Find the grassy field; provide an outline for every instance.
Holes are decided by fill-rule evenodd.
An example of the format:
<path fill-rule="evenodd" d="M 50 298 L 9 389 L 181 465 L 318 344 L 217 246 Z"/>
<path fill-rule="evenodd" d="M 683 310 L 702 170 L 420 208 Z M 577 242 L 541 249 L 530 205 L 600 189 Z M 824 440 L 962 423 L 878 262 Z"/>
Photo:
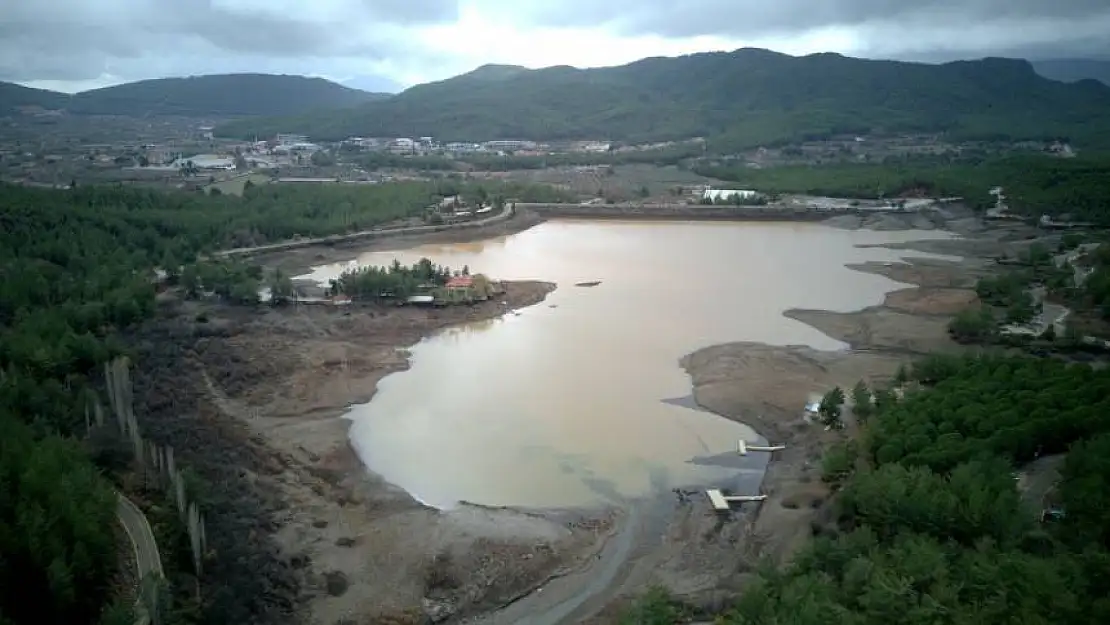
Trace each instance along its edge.
<path fill-rule="evenodd" d="M 602 197 L 616 201 L 640 199 L 665 202 L 677 200 L 676 189 L 694 186 L 720 184 L 720 182 L 674 166 L 659 166 L 644 164 L 631 165 L 586 167 L 564 167 L 510 172 L 506 175 L 511 179 L 522 182 L 548 184 L 568 190 L 583 199 Z"/>
<path fill-rule="evenodd" d="M 259 174 L 247 174 L 249 175 L 235 177 L 229 180 L 220 181 L 209 185 L 205 189 L 216 188 L 225 194 L 238 195 L 242 195 L 245 184 L 249 180 L 256 185 L 267 184 L 270 180 L 269 175 Z"/>

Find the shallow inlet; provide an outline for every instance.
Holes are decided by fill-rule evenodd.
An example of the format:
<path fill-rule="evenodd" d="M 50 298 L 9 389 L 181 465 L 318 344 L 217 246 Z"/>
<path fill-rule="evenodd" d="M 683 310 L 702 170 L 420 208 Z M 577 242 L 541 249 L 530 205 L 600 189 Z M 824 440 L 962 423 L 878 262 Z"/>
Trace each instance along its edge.
<path fill-rule="evenodd" d="M 845 263 L 898 260 L 904 253 L 855 245 L 946 237 L 944 233 L 850 231 L 800 223 L 632 222 L 559 220 L 547 222 L 521 233 L 480 242 L 362 254 L 352 263 L 386 265 L 396 258 L 408 265 L 423 257 L 457 269 L 464 266 L 500 279 L 542 279 L 560 284 L 544 303 L 496 320 L 450 329 L 413 347 L 411 369 L 384 378 L 373 401 L 350 410 L 352 442 L 366 466 L 430 505 L 449 507 L 460 500 L 489 505 L 557 507 L 616 502 L 675 487 L 716 483 L 743 491 L 757 489 L 767 458 L 760 453 L 741 459 L 735 451 L 738 438 L 759 439 L 749 428 L 691 407 L 689 379 L 677 363 L 682 356 L 703 346 L 733 341 L 807 345 L 824 350 L 845 347 L 814 329 L 781 316 L 784 310 L 795 307 L 848 311 L 880 303 L 885 293 L 903 286 L 884 277 L 847 270 Z M 318 267 L 308 277 L 325 283 L 348 267 L 348 262 Z M 574 288 L 574 283 L 601 280 L 596 288 Z M 799 410 L 809 398 L 805 389 L 799 389 Z"/>

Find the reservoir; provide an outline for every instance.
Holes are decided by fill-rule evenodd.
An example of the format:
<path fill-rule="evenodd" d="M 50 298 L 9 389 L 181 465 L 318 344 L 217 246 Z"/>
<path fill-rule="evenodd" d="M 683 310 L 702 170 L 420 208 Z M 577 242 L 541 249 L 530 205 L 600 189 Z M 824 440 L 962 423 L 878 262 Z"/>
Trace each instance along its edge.
<path fill-rule="evenodd" d="M 950 236 L 943 233 L 918 231 L 887 232 L 842 230 L 809 223 L 600 221 L 556 220 L 516 234 L 472 243 L 428 246 L 363 254 L 353 261 L 317 267 L 308 277 L 325 283 L 351 265 L 411 264 L 424 257 L 457 270 L 465 266 L 496 279 L 552 281 L 559 287 L 542 303 L 495 320 L 449 329 L 413 347 L 411 369 L 383 378 L 372 401 L 350 409 L 352 444 L 367 467 L 430 505 L 448 508 L 458 502 L 543 508 L 617 503 L 672 488 L 707 485 L 734 488 L 738 494 L 755 494 L 767 459 L 763 453 L 741 459 L 736 452 L 738 439 L 761 440 L 748 427 L 693 408 L 689 378 L 679 366 L 679 358 L 701 347 L 733 341 L 752 341 L 778 345 L 801 344 L 827 350 L 845 347 L 814 329 L 781 315 L 790 307 L 850 311 L 881 303 L 885 293 L 903 286 L 886 278 L 847 269 L 845 263 L 899 260 L 907 252 L 856 246 Z M 595 288 L 575 287 L 576 282 L 601 281 Z M 798 400 L 799 411 L 808 398 L 802 388 Z"/>

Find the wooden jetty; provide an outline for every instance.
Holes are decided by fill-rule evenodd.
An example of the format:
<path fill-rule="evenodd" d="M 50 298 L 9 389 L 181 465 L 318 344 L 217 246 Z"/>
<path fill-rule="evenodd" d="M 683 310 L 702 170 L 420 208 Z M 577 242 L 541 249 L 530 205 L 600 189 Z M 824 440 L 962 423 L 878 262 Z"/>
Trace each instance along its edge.
<path fill-rule="evenodd" d="M 742 439 L 738 441 L 738 451 L 740 455 L 745 456 L 750 452 L 765 452 L 772 453 L 776 451 L 780 451 L 786 449 L 785 445 L 766 446 L 750 445 Z"/>
<path fill-rule="evenodd" d="M 713 489 L 705 491 L 714 509 L 718 511 L 729 511 L 733 502 L 741 503 L 762 501 L 766 499 L 766 495 L 728 496 L 724 495 L 719 489 Z"/>

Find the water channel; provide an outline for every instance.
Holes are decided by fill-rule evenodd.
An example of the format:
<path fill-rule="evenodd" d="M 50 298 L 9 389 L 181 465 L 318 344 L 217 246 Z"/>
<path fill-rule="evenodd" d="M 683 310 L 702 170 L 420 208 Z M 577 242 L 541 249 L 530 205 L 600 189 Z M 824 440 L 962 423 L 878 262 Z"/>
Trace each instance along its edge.
<path fill-rule="evenodd" d="M 558 220 L 512 235 L 478 242 L 365 253 L 353 261 L 318 267 L 308 277 L 325 283 L 352 264 L 388 265 L 395 258 L 408 265 L 423 257 L 457 269 L 464 265 L 498 279 L 535 279 L 556 282 L 560 287 L 543 303 L 496 320 L 450 329 L 412 348 L 412 368 L 383 379 L 374 400 L 350 410 L 352 443 L 367 467 L 430 505 L 447 508 L 460 501 L 541 508 L 616 503 L 668 488 L 718 483 L 742 490 L 758 488 L 766 457 L 740 458 L 735 451 L 738 438 L 759 439 L 749 428 L 694 408 L 689 399 L 691 383 L 677 361 L 700 347 L 732 341 L 809 345 L 822 350 L 845 346 L 810 327 L 782 316 L 787 308 L 851 311 L 879 303 L 887 292 L 904 286 L 883 277 L 849 270 L 845 263 L 899 260 L 906 252 L 857 245 L 946 237 L 944 233 L 917 231 L 887 232 L 841 230 L 808 223 L 636 222 Z M 592 288 L 575 287 L 575 283 L 597 280 L 602 284 Z"/>

